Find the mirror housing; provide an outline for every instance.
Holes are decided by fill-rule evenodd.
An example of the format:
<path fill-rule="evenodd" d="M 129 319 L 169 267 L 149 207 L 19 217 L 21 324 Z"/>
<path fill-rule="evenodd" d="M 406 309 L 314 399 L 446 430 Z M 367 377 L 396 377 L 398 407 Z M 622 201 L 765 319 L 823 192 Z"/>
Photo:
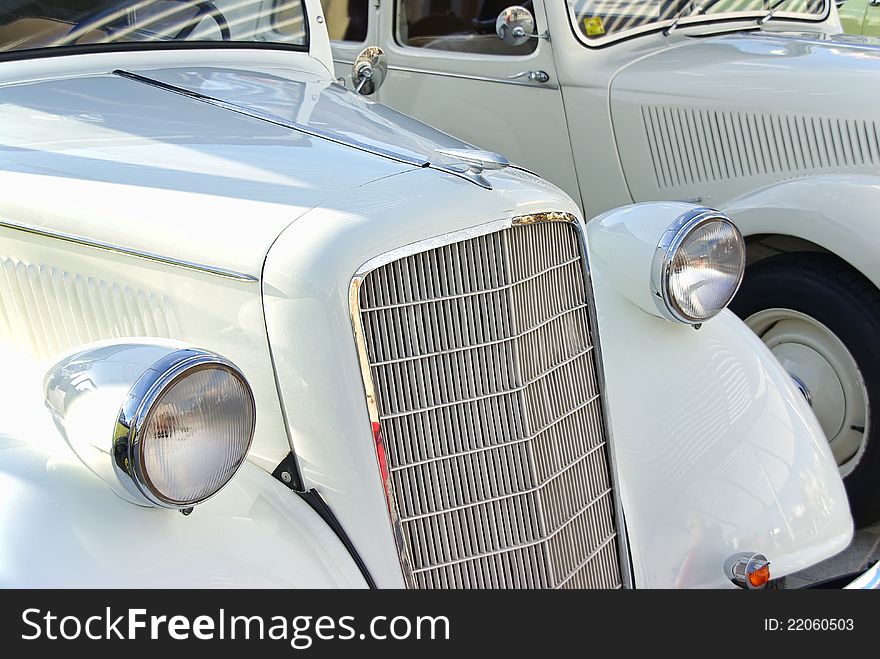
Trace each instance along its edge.
<path fill-rule="evenodd" d="M 512 47 L 520 46 L 530 39 L 540 37 L 535 32 L 535 19 L 529 10 L 521 6 L 510 6 L 503 10 L 495 21 L 496 35 L 506 44 Z"/>
<path fill-rule="evenodd" d="M 381 85 L 387 73 L 387 65 L 385 53 L 380 47 L 371 46 L 364 49 L 359 55 L 352 66 L 351 80 L 355 92 L 365 96 L 373 94 Z"/>

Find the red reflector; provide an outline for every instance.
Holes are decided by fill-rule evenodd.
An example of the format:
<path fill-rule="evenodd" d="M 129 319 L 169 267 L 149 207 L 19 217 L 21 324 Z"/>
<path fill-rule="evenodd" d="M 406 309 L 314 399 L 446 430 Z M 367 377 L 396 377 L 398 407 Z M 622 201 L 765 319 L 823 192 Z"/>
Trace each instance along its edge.
<path fill-rule="evenodd" d="M 379 422 L 373 422 L 372 427 L 374 440 L 376 447 L 377 456 L 383 488 L 387 488 L 389 477 L 389 472 L 386 454 L 383 441 Z"/>

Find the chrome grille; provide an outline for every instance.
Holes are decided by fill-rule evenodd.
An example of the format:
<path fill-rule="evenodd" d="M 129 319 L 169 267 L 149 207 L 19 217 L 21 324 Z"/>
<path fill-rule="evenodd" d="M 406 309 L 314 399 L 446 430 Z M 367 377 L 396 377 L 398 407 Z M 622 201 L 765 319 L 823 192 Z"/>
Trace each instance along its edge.
<path fill-rule="evenodd" d="M 400 526 L 404 556 L 403 564 L 413 585 L 424 588 L 620 587 L 621 577 L 604 424 L 578 229 L 568 221 L 542 221 L 521 224 L 405 256 L 375 268 L 363 277 L 357 299 L 363 356 L 369 367 L 368 391 L 372 393 L 388 460 L 392 514 Z"/>

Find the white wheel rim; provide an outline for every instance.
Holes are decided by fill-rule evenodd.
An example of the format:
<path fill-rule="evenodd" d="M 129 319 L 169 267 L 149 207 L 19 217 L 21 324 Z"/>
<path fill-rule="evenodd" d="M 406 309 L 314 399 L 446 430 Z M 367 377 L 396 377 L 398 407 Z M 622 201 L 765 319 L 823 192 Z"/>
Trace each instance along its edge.
<path fill-rule="evenodd" d="M 767 345 L 786 370 L 806 392 L 809 401 L 825 433 L 842 476 L 848 475 L 857 465 L 867 445 L 869 400 L 863 377 L 853 357 L 842 341 L 826 326 L 810 316 L 791 309 L 774 308 L 756 312 L 744 321 Z"/>

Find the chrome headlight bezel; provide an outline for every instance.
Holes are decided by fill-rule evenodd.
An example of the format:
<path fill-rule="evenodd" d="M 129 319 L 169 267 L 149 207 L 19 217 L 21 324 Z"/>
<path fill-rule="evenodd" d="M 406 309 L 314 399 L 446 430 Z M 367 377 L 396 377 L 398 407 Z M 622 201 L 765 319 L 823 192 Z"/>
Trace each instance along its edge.
<path fill-rule="evenodd" d="M 120 410 L 112 439 L 111 458 L 116 476 L 129 493 L 140 497 L 153 506 L 179 510 L 186 510 L 209 499 L 224 487 L 244 462 L 253 440 L 256 420 L 256 405 L 254 396 L 247 380 L 238 368 L 231 362 L 217 354 L 196 349 L 183 349 L 171 352 L 154 364 L 142 374 L 131 388 Z M 169 499 L 153 486 L 143 462 L 143 432 L 154 406 L 169 389 L 184 378 L 206 368 L 219 368 L 236 378 L 245 390 L 253 421 L 248 442 L 229 477 L 216 488 L 198 499 L 182 502 Z"/>
<path fill-rule="evenodd" d="M 693 325 L 698 325 L 712 318 L 730 303 L 742 283 L 745 267 L 745 243 L 741 234 L 731 220 L 721 213 L 707 208 L 696 208 L 681 215 L 668 227 L 661 237 L 654 254 L 651 270 L 651 292 L 658 310 L 664 318 L 673 321 Z M 741 265 L 739 274 L 725 304 L 714 313 L 703 317 L 691 317 L 681 309 L 670 289 L 671 270 L 676 254 L 695 230 L 704 224 L 712 221 L 727 224 L 733 229 L 737 244 L 741 254 Z"/>

